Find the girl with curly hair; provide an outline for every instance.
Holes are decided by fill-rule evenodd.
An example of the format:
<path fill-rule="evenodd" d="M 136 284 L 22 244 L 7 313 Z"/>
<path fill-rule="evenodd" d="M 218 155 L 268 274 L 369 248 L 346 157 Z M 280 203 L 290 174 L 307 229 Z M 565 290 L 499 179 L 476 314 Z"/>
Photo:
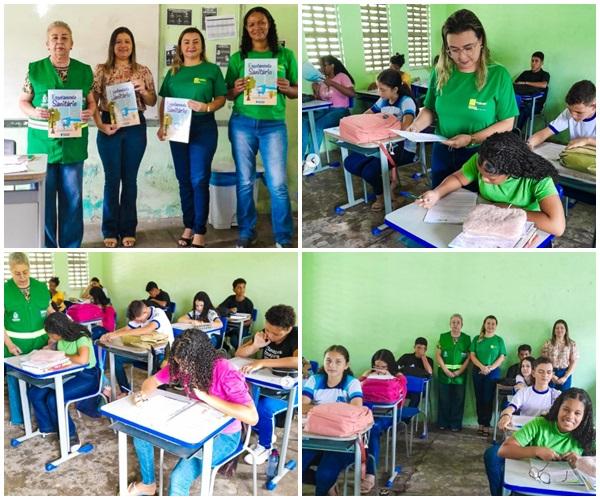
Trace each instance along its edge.
<path fill-rule="evenodd" d="M 446 195 L 476 181 L 481 196 L 490 202 L 502 205 L 510 205 L 524 209 L 527 213 L 527 220 L 533 222 L 537 228 L 557 236 L 562 235 L 565 229 L 565 220 L 564 211 L 554 182 L 559 174 L 551 163 L 530 150 L 524 141 L 511 132 L 503 132 L 491 135 L 482 144 L 479 151 L 464 164 L 460 170 L 451 174 L 435 189 L 425 192 L 417 202 L 421 207 L 430 208 Z"/>
<path fill-rule="evenodd" d="M 236 419 L 215 438 L 212 464 L 220 462 L 237 448 L 241 439 L 241 422 L 254 426 L 258 420 L 257 412 L 243 375 L 238 371 L 214 348 L 206 335 L 198 330 L 192 329 L 185 332 L 175 340 L 172 347 L 169 362 L 154 375 L 145 380 L 139 392 L 134 394 L 135 403 L 140 404 L 161 385 L 179 381 L 188 396 L 201 401 L 221 412 Z M 156 491 L 154 468 L 154 455 L 152 443 L 134 437 L 134 444 L 141 472 L 142 482 L 132 482 L 128 489 L 129 495 L 154 495 Z M 193 458 L 187 459 L 181 458 L 171 473 L 169 495 L 188 496 L 192 482 L 200 476 L 202 468 L 202 458 Z"/>

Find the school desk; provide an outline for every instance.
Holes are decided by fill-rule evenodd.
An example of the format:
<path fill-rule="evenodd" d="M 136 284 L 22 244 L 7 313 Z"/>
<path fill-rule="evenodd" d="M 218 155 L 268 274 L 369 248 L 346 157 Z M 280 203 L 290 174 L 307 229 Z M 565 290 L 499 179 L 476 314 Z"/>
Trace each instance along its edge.
<path fill-rule="evenodd" d="M 332 107 L 332 102 L 320 100 L 312 100 L 302 103 L 302 113 L 307 113 L 309 122 L 309 126 L 312 143 L 312 152 L 320 157 L 320 150 L 317 149 L 318 140 L 316 130 L 315 118 L 314 115 L 315 111 L 328 109 Z M 317 173 L 328 168 L 323 166 L 321 161 L 314 173 Z M 305 155 L 303 151 L 301 155 Z"/>
<path fill-rule="evenodd" d="M 520 94 L 517 92 L 515 92 L 518 101 L 526 102 L 530 103 L 531 107 L 531 113 L 528 119 L 528 126 L 525 135 L 525 139 L 527 139 L 533 135 L 533 130 L 535 115 L 535 111 L 536 101 L 544 97 L 545 93 L 540 91 L 533 94 Z"/>
<path fill-rule="evenodd" d="M 190 323 L 173 323 L 172 325 L 173 333 L 175 338 L 182 334 L 186 330 L 194 328 L 206 333 L 209 338 L 216 334 L 219 334 L 221 330 L 221 327 L 216 327 L 208 324 L 196 327 Z"/>
<path fill-rule="evenodd" d="M 412 203 L 399 208 L 385 216 L 385 223 L 391 228 L 397 231 L 419 245 L 426 248 L 448 248 L 449 243 L 462 232 L 462 224 L 438 223 L 425 223 L 424 219 L 427 209 Z M 538 229 L 537 233 L 536 247 L 550 247 L 553 236 L 545 232 Z M 479 197 L 478 202 L 483 201 Z"/>
<path fill-rule="evenodd" d="M 257 406 L 261 388 L 269 389 L 278 391 L 287 392 L 287 408 L 281 449 L 277 473 L 276 476 L 266 483 L 267 490 L 274 490 L 281 479 L 290 471 L 296 468 L 296 460 L 291 460 L 286 463 L 286 459 L 293 416 L 298 385 L 298 378 L 294 377 L 274 375 L 269 368 L 263 368 L 244 375 L 247 381 L 253 386 L 253 398 Z M 230 360 L 238 369 L 254 360 L 246 358 L 235 357 Z"/>
<path fill-rule="evenodd" d="M 56 397 L 60 457 L 45 464 L 45 470 L 52 471 L 64 462 L 81 454 L 87 453 L 93 450 L 93 445 L 89 443 L 84 444 L 76 451 L 70 452 L 67 422 L 67 416 L 65 410 L 63 383 L 65 377 L 69 377 L 85 369 L 87 365 L 75 364 L 65 368 L 42 374 L 33 373 L 21 366 L 21 361 L 28 358 L 28 354 L 3 359 L 7 373 L 17 378 L 19 382 L 19 386 L 25 431 L 23 436 L 11 440 L 11 446 L 15 447 L 27 440 L 43 434 L 38 430 L 33 432 L 32 427 L 29 402 L 27 394 L 27 384 L 43 387 L 49 387 L 54 386 Z"/>
<path fill-rule="evenodd" d="M 495 391 L 494 410 L 492 418 L 493 433 L 493 437 L 492 442 L 495 444 L 497 441 L 498 424 L 500 408 L 500 399 L 506 397 L 512 396 L 514 393 L 514 387 L 510 385 L 505 385 L 497 383 L 495 387 Z"/>
<path fill-rule="evenodd" d="M 151 401 L 154 398 L 167 398 L 178 401 L 189 401 L 187 397 L 158 389 L 151 394 L 148 402 L 138 407 L 134 403 L 131 396 L 114 401 L 102 407 L 100 412 L 115 422 L 110 427 L 118 433 L 119 495 L 126 495 L 128 482 L 127 453 L 127 436 L 137 437 L 149 442 L 154 446 L 182 458 L 202 457 L 201 496 L 209 496 L 212 464 L 213 440 L 225 428 L 235 420 L 231 417 L 227 416 L 200 401 L 181 413 L 171 418 L 158 414 Z M 163 452 L 160 453 L 159 492 L 162 493 L 163 475 Z"/>
<path fill-rule="evenodd" d="M 242 346 L 242 342 L 244 327 L 245 322 L 251 318 L 245 319 L 238 318 L 232 315 L 233 316 L 229 316 L 228 321 L 228 325 L 237 325 L 238 327 L 238 347 Z"/>
<path fill-rule="evenodd" d="M 45 212 L 45 183 L 47 167 L 47 155 L 43 154 L 30 155 L 26 164 L 27 172 L 4 174 L 4 242 L 6 248 L 44 248 Z"/>
<path fill-rule="evenodd" d="M 428 90 L 429 82 L 424 80 L 419 80 L 411 82 L 411 90 L 413 94 L 415 101 L 417 101 L 418 106 L 421 107 L 422 105 L 421 101 L 422 97 L 424 97 Z"/>
<path fill-rule="evenodd" d="M 584 485 L 565 485 L 558 482 L 553 482 L 550 484 L 546 484 L 529 477 L 530 463 L 528 459 L 519 460 L 507 459 L 505 461 L 504 488 L 504 492 L 528 495 L 553 495 L 562 496 L 566 495 L 573 496 L 596 496 L 596 491 L 589 491 Z"/>

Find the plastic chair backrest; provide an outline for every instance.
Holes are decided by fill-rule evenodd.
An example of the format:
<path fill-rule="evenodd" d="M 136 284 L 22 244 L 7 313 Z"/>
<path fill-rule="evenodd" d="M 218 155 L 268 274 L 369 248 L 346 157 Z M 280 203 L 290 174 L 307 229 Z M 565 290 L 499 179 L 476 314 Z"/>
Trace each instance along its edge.
<path fill-rule="evenodd" d="M 311 367 L 313 374 L 316 374 L 318 370 L 319 366 L 318 362 L 313 360 L 308 361 L 310 362 Z"/>
<path fill-rule="evenodd" d="M 564 189 L 561 184 L 557 183 L 555 185 L 556 188 L 560 199 L 563 199 L 564 195 Z"/>
<path fill-rule="evenodd" d="M 170 302 L 166 310 L 166 313 L 173 315 L 176 309 L 176 303 L 174 302 Z"/>
<path fill-rule="evenodd" d="M 228 318 L 224 316 L 222 317 L 220 317 L 222 324 L 222 326 L 219 333 L 220 335 L 224 335 L 227 330 L 228 322 Z"/>
<path fill-rule="evenodd" d="M 426 389 L 426 385 L 430 379 L 406 375 L 407 385 L 407 391 L 413 393 L 424 393 Z"/>
<path fill-rule="evenodd" d="M 258 314 L 258 311 L 255 307 L 252 311 L 251 316 L 252 322 L 255 322 L 257 318 Z"/>

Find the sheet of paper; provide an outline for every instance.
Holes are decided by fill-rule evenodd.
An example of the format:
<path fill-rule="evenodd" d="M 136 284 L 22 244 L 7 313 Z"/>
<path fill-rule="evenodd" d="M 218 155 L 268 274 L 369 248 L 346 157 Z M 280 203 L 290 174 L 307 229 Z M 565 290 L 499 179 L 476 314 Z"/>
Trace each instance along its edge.
<path fill-rule="evenodd" d="M 536 231 L 534 224 L 528 221 L 525 225 L 523 235 L 515 240 L 490 236 L 473 235 L 465 232 L 462 232 L 449 243 L 449 247 L 454 248 L 522 248 L 530 240 Z"/>
<path fill-rule="evenodd" d="M 438 203 L 428 210 L 423 222 L 430 223 L 463 223 L 468 215 L 475 206 L 477 199 L 477 194 L 466 190 L 459 190 L 449 194 L 437 202 Z"/>
<path fill-rule="evenodd" d="M 205 33 L 207 40 L 213 40 L 236 37 L 236 24 L 234 16 L 210 16 L 205 18 L 206 29 Z"/>
<path fill-rule="evenodd" d="M 392 132 L 410 141 L 415 142 L 441 142 L 447 140 L 447 138 L 440 135 L 424 133 L 418 133 L 405 131 L 396 129 L 392 129 Z"/>
<path fill-rule="evenodd" d="M 5 155 L 3 163 L 3 173 L 7 174 L 12 173 L 27 172 L 28 155 Z"/>

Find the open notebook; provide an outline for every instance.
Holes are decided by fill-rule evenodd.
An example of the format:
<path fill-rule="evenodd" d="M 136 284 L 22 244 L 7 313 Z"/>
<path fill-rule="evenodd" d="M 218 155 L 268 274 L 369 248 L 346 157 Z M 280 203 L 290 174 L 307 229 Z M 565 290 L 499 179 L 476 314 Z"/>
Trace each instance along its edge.
<path fill-rule="evenodd" d="M 453 192 L 441 199 L 431 208 L 427 212 L 424 219 L 425 223 L 463 223 L 466 219 L 468 215 L 475 206 L 477 201 L 477 193 L 462 189 Z"/>

